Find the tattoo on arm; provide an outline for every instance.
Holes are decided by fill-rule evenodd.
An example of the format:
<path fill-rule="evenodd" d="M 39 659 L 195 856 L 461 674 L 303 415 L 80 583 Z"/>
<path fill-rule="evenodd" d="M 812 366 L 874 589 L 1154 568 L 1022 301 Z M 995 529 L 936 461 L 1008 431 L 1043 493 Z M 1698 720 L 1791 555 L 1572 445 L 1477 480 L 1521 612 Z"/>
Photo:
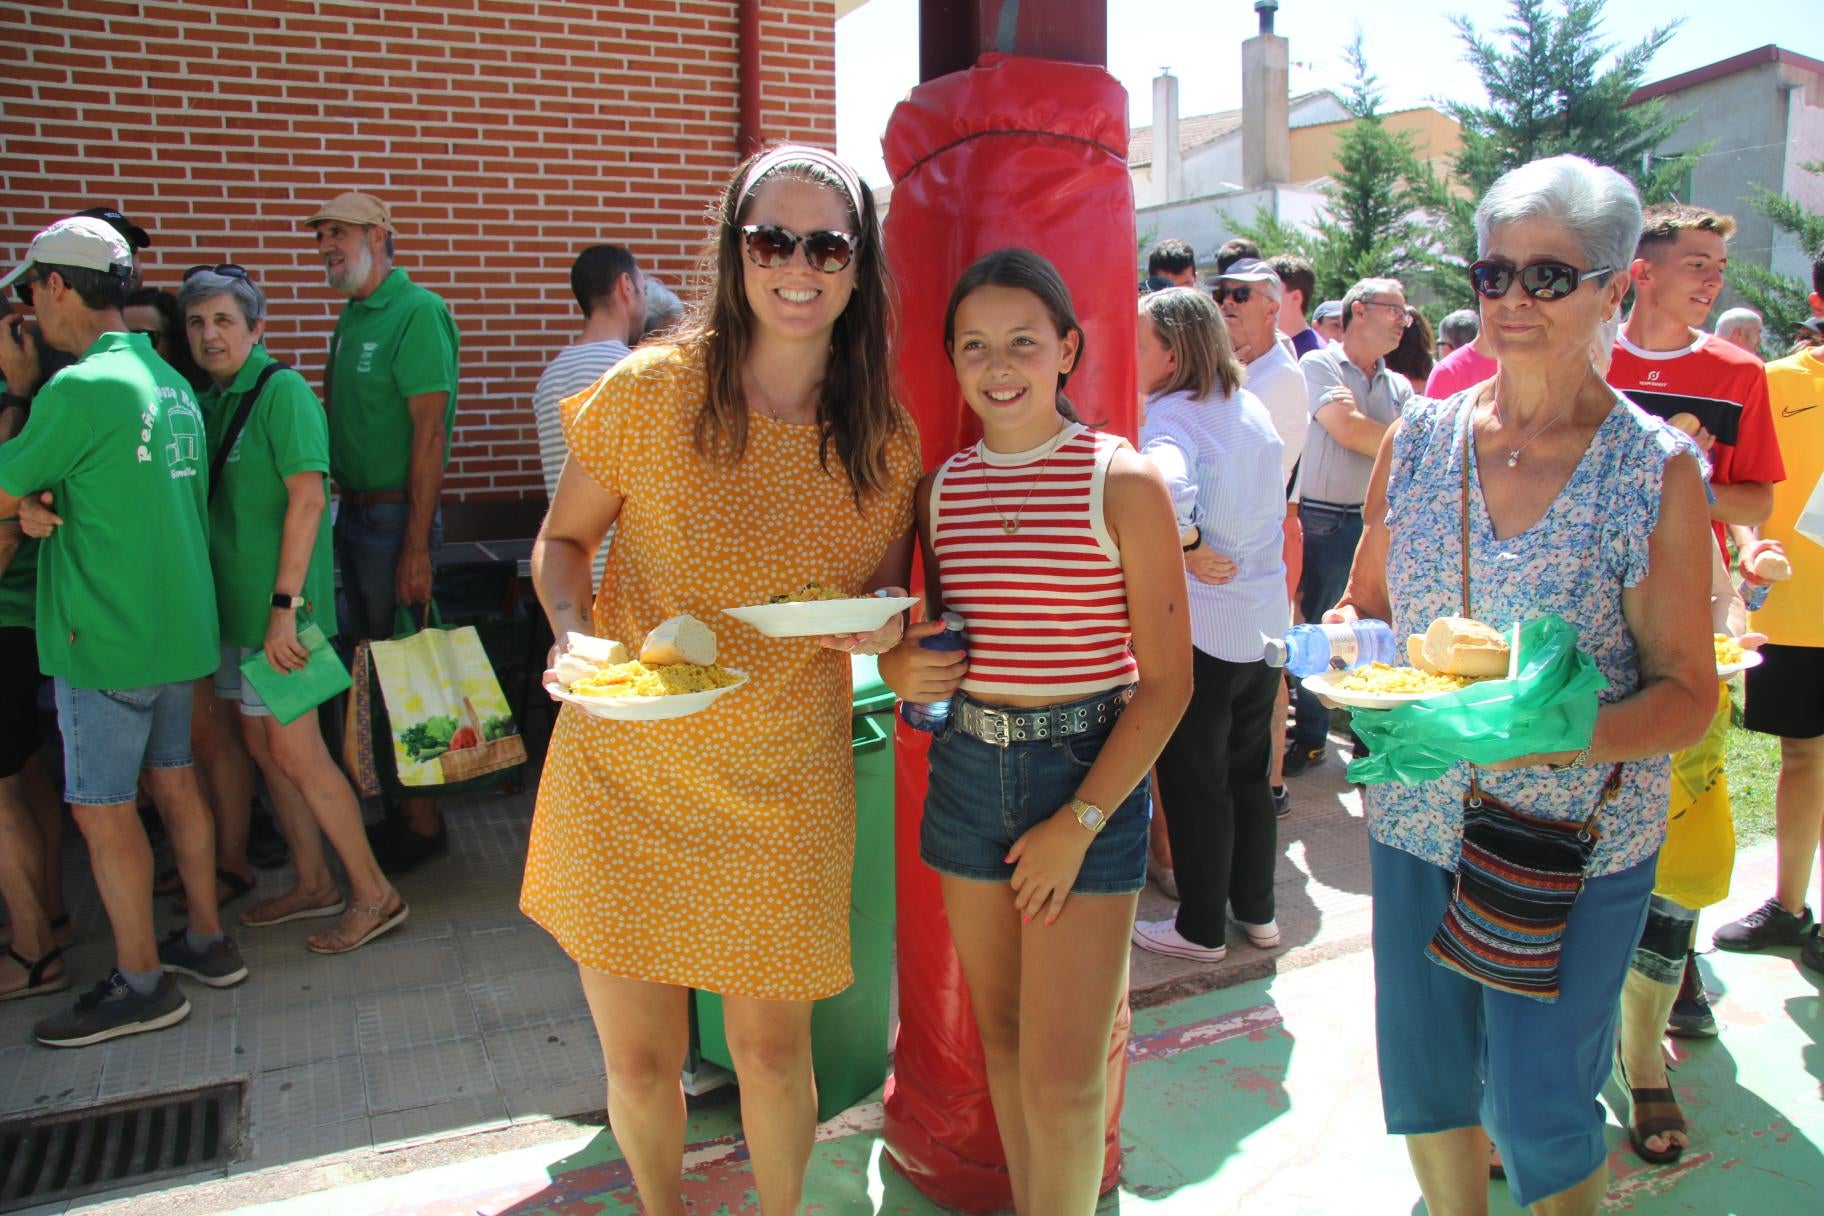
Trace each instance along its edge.
<path fill-rule="evenodd" d="M 573 605 L 568 600 L 554 605 L 554 611 L 561 612 L 572 610 Z"/>

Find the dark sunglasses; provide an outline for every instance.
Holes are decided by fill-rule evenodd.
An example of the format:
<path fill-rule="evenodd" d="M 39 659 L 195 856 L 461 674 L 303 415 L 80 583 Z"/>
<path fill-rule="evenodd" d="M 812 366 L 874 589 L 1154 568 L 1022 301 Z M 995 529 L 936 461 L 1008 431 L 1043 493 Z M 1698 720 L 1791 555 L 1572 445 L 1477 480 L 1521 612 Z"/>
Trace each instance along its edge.
<path fill-rule="evenodd" d="M 1245 304 L 1251 299 L 1254 289 L 1251 285 L 1241 285 L 1230 287 L 1224 284 L 1219 283 L 1210 290 L 1214 301 L 1219 304 L 1231 299 L 1238 304 Z"/>
<path fill-rule="evenodd" d="M 1469 272 L 1473 288 L 1479 295 L 1492 300 L 1499 300 L 1507 294 L 1516 278 L 1526 295 L 1536 300 L 1549 301 L 1560 299 L 1570 294 L 1584 281 L 1601 279 L 1615 272 L 1613 267 L 1602 267 L 1581 271 L 1568 264 L 1555 261 L 1539 261 L 1518 268 L 1510 263 L 1494 260 L 1480 260 L 1471 265 Z"/>
<path fill-rule="evenodd" d="M 769 269 L 783 267 L 791 261 L 799 245 L 803 244 L 807 262 L 814 269 L 831 274 L 840 272 L 850 264 L 856 252 L 856 240 L 848 234 L 836 231 L 817 231 L 801 236 L 777 225 L 756 224 L 743 226 L 742 231 L 748 257 L 755 265 Z"/>
<path fill-rule="evenodd" d="M 19 299 L 29 308 L 33 303 L 33 285 L 46 280 L 51 272 L 47 270 L 40 270 L 35 274 L 15 281 L 14 289 Z"/>
<path fill-rule="evenodd" d="M 183 274 L 182 281 L 186 283 L 196 276 L 203 273 L 213 273 L 232 278 L 249 279 L 250 275 L 243 267 L 230 263 L 224 264 L 201 264 L 190 267 Z"/>

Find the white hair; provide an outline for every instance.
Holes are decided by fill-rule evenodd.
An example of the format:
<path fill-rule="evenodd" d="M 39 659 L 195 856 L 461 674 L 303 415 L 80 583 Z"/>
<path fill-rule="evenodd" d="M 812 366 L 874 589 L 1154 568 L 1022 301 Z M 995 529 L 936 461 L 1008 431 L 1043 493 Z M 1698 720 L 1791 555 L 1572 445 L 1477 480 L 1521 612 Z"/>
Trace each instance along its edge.
<path fill-rule="evenodd" d="M 1350 287 L 1341 301 L 1341 314 L 1345 331 L 1352 322 L 1354 305 L 1359 302 L 1366 302 L 1375 297 L 1396 293 L 1404 297 L 1404 286 L 1399 280 L 1391 278 L 1364 278 Z"/>
<path fill-rule="evenodd" d="M 1714 330 L 1718 336 L 1725 336 L 1734 331 L 1745 329 L 1760 329 L 1763 325 L 1763 317 L 1755 310 L 1744 307 L 1738 307 L 1727 310 L 1719 316 Z"/>
<path fill-rule="evenodd" d="M 1574 155 L 1560 155 L 1523 164 L 1501 176 L 1485 193 L 1474 215 L 1479 253 L 1485 255 L 1495 231 L 1509 224 L 1543 218 L 1561 223 L 1579 243 L 1589 269 L 1606 267 L 1620 274 L 1632 261 L 1642 225 L 1642 209 L 1636 188 L 1619 172 Z"/>

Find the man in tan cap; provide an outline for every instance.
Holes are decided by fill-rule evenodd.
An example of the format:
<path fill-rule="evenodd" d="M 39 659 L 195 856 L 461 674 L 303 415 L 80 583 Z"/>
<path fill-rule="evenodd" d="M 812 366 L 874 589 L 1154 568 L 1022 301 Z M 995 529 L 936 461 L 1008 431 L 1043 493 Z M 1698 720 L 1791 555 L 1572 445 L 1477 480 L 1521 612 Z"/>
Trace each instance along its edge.
<path fill-rule="evenodd" d="M 308 218 L 330 285 L 348 297 L 332 336 L 322 391 L 329 417 L 330 463 L 340 502 L 333 534 L 353 639 L 392 638 L 396 607 L 417 608 L 431 599 L 433 558 L 441 539 L 439 496 L 457 404 L 459 333 L 444 301 L 394 266 L 395 226 L 385 203 L 369 194 L 347 191 Z M 397 817 L 372 830 L 375 854 L 388 873 L 402 873 L 447 850 L 447 835 L 433 799 L 414 797 L 400 800 Z"/>

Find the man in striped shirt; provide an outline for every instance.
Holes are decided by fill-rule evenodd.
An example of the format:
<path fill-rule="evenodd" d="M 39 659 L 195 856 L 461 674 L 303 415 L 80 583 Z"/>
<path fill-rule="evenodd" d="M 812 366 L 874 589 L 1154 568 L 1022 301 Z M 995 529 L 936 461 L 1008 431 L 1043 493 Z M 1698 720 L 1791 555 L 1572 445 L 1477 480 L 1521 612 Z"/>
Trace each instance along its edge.
<path fill-rule="evenodd" d="M 538 433 L 540 458 L 548 497 L 553 498 L 568 453 L 560 417 L 559 402 L 589 387 L 625 356 L 644 328 L 647 311 L 646 294 L 639 269 L 630 251 L 616 245 L 602 244 L 587 248 L 575 259 L 570 276 L 572 290 L 585 320 L 576 340 L 559 352 L 541 376 L 534 391 L 533 406 Z M 594 559 L 594 585 L 601 585 L 608 539 Z"/>

